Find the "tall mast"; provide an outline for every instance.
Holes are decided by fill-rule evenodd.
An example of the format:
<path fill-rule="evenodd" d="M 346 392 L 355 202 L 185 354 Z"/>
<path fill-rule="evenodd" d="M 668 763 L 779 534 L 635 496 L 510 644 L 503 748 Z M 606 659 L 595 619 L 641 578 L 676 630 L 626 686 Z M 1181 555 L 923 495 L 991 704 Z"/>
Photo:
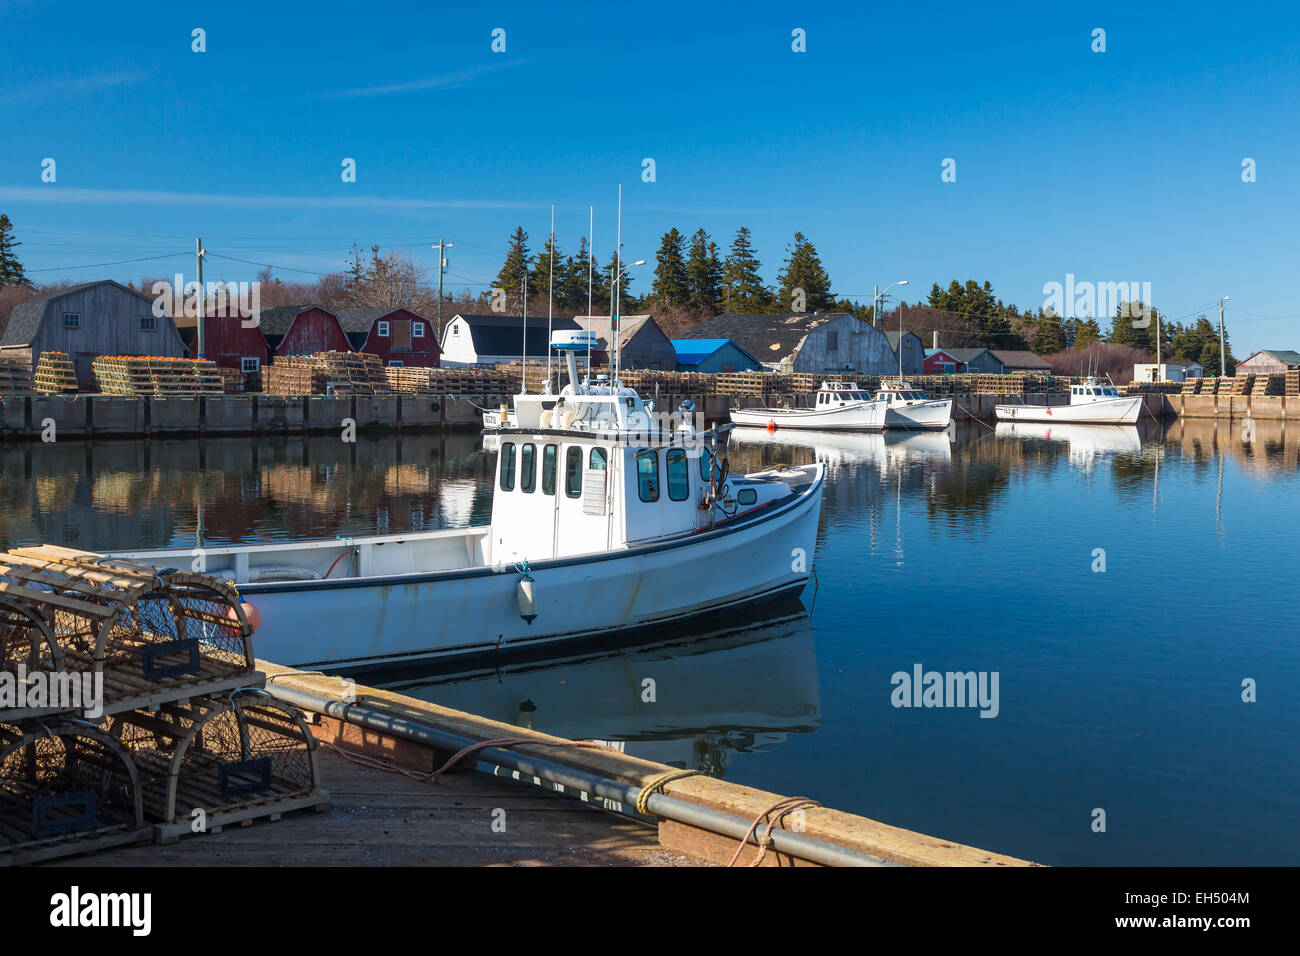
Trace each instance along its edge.
<path fill-rule="evenodd" d="M 614 384 L 618 382 L 619 361 L 621 357 L 621 348 L 619 344 L 618 319 L 618 313 L 621 305 L 621 183 L 619 182 L 618 189 L 617 225 L 616 238 L 615 273 L 614 282 L 615 307 L 611 320 L 611 347 L 615 350 L 614 371 Z"/>
<path fill-rule="evenodd" d="M 547 350 L 547 376 L 545 392 L 549 393 L 551 389 L 551 347 L 553 304 L 553 281 L 555 250 L 554 245 L 554 205 L 551 207 L 551 225 L 548 254 L 549 267 L 548 290 L 548 327 Z"/>
<path fill-rule="evenodd" d="M 592 315 L 593 269 L 594 263 L 594 205 L 589 205 L 588 265 L 589 269 L 588 302 L 588 314 L 589 320 Z M 590 337 L 588 337 L 587 352 L 587 372 L 589 385 L 591 359 Z"/>
<path fill-rule="evenodd" d="M 527 394 L 526 368 L 527 314 L 527 265 L 525 262 L 523 278 L 522 337 L 521 371 L 521 394 Z"/>

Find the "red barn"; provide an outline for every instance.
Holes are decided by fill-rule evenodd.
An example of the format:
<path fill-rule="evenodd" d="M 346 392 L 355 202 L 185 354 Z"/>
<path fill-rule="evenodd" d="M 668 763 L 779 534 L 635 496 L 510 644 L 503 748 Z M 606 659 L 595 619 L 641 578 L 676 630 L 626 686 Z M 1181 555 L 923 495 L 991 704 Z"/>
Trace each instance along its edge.
<path fill-rule="evenodd" d="M 220 367 L 239 369 L 247 375 L 258 374 L 270 355 L 267 342 L 259 325 L 252 324 L 253 320 L 236 315 L 221 315 L 211 314 L 204 318 L 204 358 L 214 361 Z M 174 320 L 187 346 L 188 355 L 193 358 L 198 358 L 197 331 L 197 319 L 192 316 L 180 316 Z"/>
<path fill-rule="evenodd" d="M 262 309 L 260 316 L 260 327 L 273 361 L 276 356 L 308 355 L 324 351 L 353 351 L 338 315 L 319 306 L 300 305 Z"/>
<path fill-rule="evenodd" d="M 385 365 L 395 366 L 436 367 L 440 365 L 441 350 L 434 333 L 433 323 L 421 315 L 404 308 L 344 310 L 338 313 L 338 317 L 354 350 L 379 356 Z"/>
<path fill-rule="evenodd" d="M 923 364 L 923 375 L 954 374 L 963 369 L 963 363 L 956 357 L 941 349 L 926 349 Z"/>

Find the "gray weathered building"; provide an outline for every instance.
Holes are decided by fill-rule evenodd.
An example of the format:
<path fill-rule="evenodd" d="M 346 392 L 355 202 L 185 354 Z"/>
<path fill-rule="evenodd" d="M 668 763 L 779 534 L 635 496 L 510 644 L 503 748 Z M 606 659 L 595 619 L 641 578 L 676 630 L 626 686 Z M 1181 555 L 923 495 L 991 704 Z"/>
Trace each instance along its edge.
<path fill-rule="evenodd" d="M 797 314 L 724 314 L 684 331 L 681 338 L 730 339 L 771 369 L 788 372 L 846 372 L 864 375 L 886 375 L 897 370 L 895 355 L 883 331 L 847 312 Z"/>
<path fill-rule="evenodd" d="M 115 355 L 183 357 L 186 353 L 185 344 L 170 316 L 157 317 L 153 310 L 153 299 L 111 280 L 102 280 L 69 288 L 30 300 L 15 307 L 0 343 L 0 352 L 6 356 L 23 357 L 34 364 L 44 350 L 65 352 L 73 363 L 81 389 L 93 389 L 95 385 L 92 364 L 94 357 Z"/>

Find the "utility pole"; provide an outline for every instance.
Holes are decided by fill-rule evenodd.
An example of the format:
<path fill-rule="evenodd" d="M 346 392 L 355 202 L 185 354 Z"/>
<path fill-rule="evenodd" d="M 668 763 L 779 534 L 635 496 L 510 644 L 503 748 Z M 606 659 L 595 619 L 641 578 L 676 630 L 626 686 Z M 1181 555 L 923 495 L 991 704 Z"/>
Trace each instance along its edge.
<path fill-rule="evenodd" d="M 1158 311 L 1151 305 L 1151 310 L 1155 318 L 1156 324 L 1156 355 L 1157 363 L 1156 374 L 1160 377 L 1160 381 L 1164 382 L 1164 376 L 1161 367 L 1162 361 L 1161 320 Z"/>
<path fill-rule="evenodd" d="M 878 327 L 880 326 L 879 305 L 879 287 L 877 283 L 873 287 L 873 324 Z"/>
<path fill-rule="evenodd" d="M 203 247 L 201 238 L 196 238 L 196 269 L 198 290 L 196 296 L 197 318 L 196 334 L 197 354 L 198 359 L 204 358 L 204 320 L 206 308 L 206 297 L 204 293 L 203 272 L 203 259 L 206 253 Z"/>
<path fill-rule="evenodd" d="M 443 344 L 443 331 L 441 315 L 442 311 L 443 289 L 443 278 L 446 262 L 444 255 L 445 249 L 452 248 L 453 244 L 440 237 L 437 247 L 439 264 L 438 281 L 437 326 L 437 340 L 440 348 Z"/>
<path fill-rule="evenodd" d="M 1231 297 L 1225 296 L 1220 299 L 1219 306 L 1219 313 L 1220 363 L 1219 375 L 1222 376 L 1226 375 L 1226 355 L 1224 329 L 1224 303 Z"/>

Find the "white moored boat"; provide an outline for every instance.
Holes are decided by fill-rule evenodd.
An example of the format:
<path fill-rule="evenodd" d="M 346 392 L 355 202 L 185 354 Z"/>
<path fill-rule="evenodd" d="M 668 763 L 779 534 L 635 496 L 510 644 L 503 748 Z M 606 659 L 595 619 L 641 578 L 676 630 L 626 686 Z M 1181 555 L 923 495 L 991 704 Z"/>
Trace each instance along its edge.
<path fill-rule="evenodd" d="M 727 474 L 727 428 L 699 434 L 688 420 L 689 402 L 666 424 L 628 387 L 579 385 L 571 350 L 567 353 L 570 382 L 559 395 L 517 395 L 512 421 L 501 430 L 490 525 L 454 530 L 260 545 L 131 552 L 117 555 L 163 566 L 191 567 L 235 582 L 257 621 L 258 654 L 281 664 L 361 670 L 422 659 L 468 656 L 647 628 L 800 594 L 810 573 L 822 497 L 824 466 L 812 465 L 735 476 Z"/>
<path fill-rule="evenodd" d="M 730 413 L 732 423 L 739 426 L 752 426 L 776 429 L 808 429 L 824 431 L 857 431 L 880 430 L 884 425 L 885 408 L 884 403 L 873 401 L 868 393 L 851 382 L 828 383 L 823 381 L 811 408 L 764 408 L 733 409 Z"/>
<path fill-rule="evenodd" d="M 1053 406 L 1039 405 L 996 405 L 996 418 L 1001 421 L 1054 422 L 1058 423 L 1131 425 L 1137 422 L 1142 406 L 1143 396 L 1119 396 L 1117 388 L 1112 384 L 1103 384 L 1090 376 L 1083 385 L 1070 385 L 1070 404 Z"/>
<path fill-rule="evenodd" d="M 952 399 L 929 399 L 924 391 L 913 387 L 906 381 L 882 382 L 875 395 L 875 400 L 884 403 L 885 409 L 884 428 L 929 429 L 946 429 L 951 422 Z"/>

